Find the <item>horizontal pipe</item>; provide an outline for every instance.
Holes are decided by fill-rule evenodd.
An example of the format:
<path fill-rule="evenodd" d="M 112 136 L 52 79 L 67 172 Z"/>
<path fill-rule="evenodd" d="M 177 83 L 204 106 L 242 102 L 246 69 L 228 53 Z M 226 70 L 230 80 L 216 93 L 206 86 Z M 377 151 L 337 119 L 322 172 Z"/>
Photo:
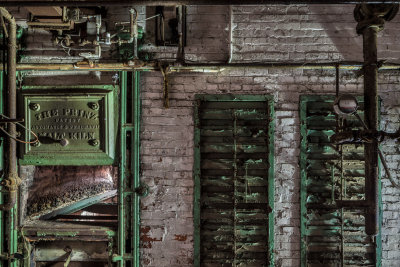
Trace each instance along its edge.
<path fill-rule="evenodd" d="M 356 71 L 362 69 L 364 63 L 358 62 L 331 62 L 327 63 L 312 63 L 308 64 L 302 63 L 243 63 L 221 64 L 216 63 L 204 64 L 171 64 L 168 71 L 173 72 L 219 72 L 224 70 L 245 68 L 254 69 L 293 69 L 314 70 L 312 69 L 336 70 L 336 66 L 339 65 L 339 69 L 344 70 L 352 70 Z M 38 63 L 26 64 L 28 63 L 17 64 L 17 70 L 20 71 L 131 71 L 135 70 L 140 71 L 158 71 L 159 69 L 156 63 L 131 64 L 121 63 L 97 63 L 93 65 L 83 62 L 81 63 L 73 63 L 54 64 Z M 388 63 L 382 65 L 378 70 L 400 70 L 400 64 L 394 64 Z M 0 66 L 0 70 L 2 70 L 2 66 Z"/>
<path fill-rule="evenodd" d="M 142 0 L 114 0 L 116 1 L 108 0 L 76 0 L 72 1 L 64 0 L 34 0 L 30 1 L 18 0 L 5 0 L 0 4 L 3 6 L 55 6 L 53 5 L 62 6 L 130 6 L 134 5 L 157 6 L 186 5 L 262 5 L 281 4 L 285 5 L 304 4 L 359 4 L 363 3 L 374 4 L 383 4 L 400 3 L 400 0 L 384 1 L 386 0 L 166 0 L 162 1 Z"/>

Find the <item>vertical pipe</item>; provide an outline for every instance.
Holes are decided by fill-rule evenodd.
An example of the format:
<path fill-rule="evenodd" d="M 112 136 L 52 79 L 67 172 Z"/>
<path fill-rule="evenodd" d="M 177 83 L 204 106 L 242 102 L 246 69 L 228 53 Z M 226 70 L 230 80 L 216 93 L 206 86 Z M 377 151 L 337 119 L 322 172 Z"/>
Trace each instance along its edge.
<path fill-rule="evenodd" d="M 133 183 L 133 189 L 140 187 L 140 121 L 140 85 L 139 87 L 140 72 L 138 71 L 133 72 L 134 76 L 133 83 L 133 112 L 134 124 L 133 141 L 131 147 L 132 151 L 131 156 L 132 163 L 131 164 L 133 173 L 132 176 L 134 180 Z M 137 193 L 133 197 L 133 211 L 131 224 L 133 228 L 132 231 L 132 249 L 131 254 L 133 255 L 133 259 L 132 266 L 140 266 L 139 249 L 139 245 L 140 235 L 139 231 L 140 227 L 140 199 Z"/>
<path fill-rule="evenodd" d="M 8 96 L 8 116 L 13 119 L 16 118 L 16 25 L 15 20 L 9 12 L 5 8 L 0 7 L 0 15 L 4 17 L 8 22 L 9 37 L 8 40 L 8 61 L 7 66 L 8 88 L 7 94 Z M 0 205 L 0 210 L 11 210 L 14 206 L 16 202 L 17 192 L 17 184 L 18 179 L 17 170 L 16 141 L 12 138 L 16 138 L 16 128 L 15 124 L 9 124 L 8 129 L 11 136 L 7 140 L 8 145 L 7 147 L 8 157 L 7 155 L 8 163 L 8 171 L 6 177 L 6 186 L 9 190 L 9 198 L 7 204 Z"/>
<path fill-rule="evenodd" d="M 233 10 L 232 5 L 229 5 L 229 31 L 228 35 L 229 47 L 229 53 L 228 62 L 226 63 L 230 64 L 232 62 L 233 52 Z"/>
<path fill-rule="evenodd" d="M 138 13 L 136 9 L 134 8 L 132 8 L 129 10 L 130 14 L 130 40 L 131 44 L 133 41 L 133 50 L 134 48 L 133 55 L 134 59 L 137 59 L 138 57 L 138 27 L 137 23 Z"/>
<path fill-rule="evenodd" d="M 3 182 L 9 193 L 8 203 L 0 205 L 0 210 L 10 211 L 7 217 L 6 232 L 8 239 L 8 254 L 13 255 L 17 250 L 17 232 L 16 228 L 17 212 L 15 208 L 14 209 L 17 197 L 17 192 L 20 180 L 17 173 L 17 166 L 16 143 L 15 139 L 16 137 L 16 126 L 12 123 L 8 125 L 8 129 L 10 136 L 7 141 L 7 155 L 8 165 L 6 177 L 2 182 Z M 4 8 L 0 7 L 0 16 L 4 17 L 8 22 L 8 52 L 7 65 L 8 87 L 7 95 L 8 107 L 8 114 L 9 118 L 16 119 L 16 51 L 17 47 L 16 42 L 16 25 L 15 20 L 11 14 Z M 8 266 L 12 267 L 17 265 L 17 261 L 10 258 L 8 260 Z"/>
<path fill-rule="evenodd" d="M 125 128 L 126 120 L 126 114 L 127 86 L 127 72 L 121 72 L 121 85 L 120 108 L 120 150 L 119 175 L 118 198 L 118 249 L 118 253 L 121 257 L 118 266 L 121 267 L 125 267 L 126 263 L 124 257 L 125 254 L 126 236 L 125 237 L 126 231 L 125 193 L 126 163 L 126 132 Z"/>
<path fill-rule="evenodd" d="M 378 76 L 377 59 L 377 33 L 379 29 L 377 26 L 370 26 L 365 28 L 363 32 L 364 66 L 364 92 L 365 116 L 367 127 L 374 132 L 378 130 L 378 87 L 377 80 Z M 378 188 L 378 144 L 376 140 L 372 140 L 374 142 L 365 144 L 365 159 L 367 163 L 365 166 L 365 195 L 368 206 L 366 214 L 366 233 L 369 235 L 376 235 L 378 232 L 378 222 L 379 214 L 378 205 L 379 201 Z"/>
<path fill-rule="evenodd" d="M 181 5 L 177 7 L 178 15 L 178 31 L 179 37 L 178 44 L 177 61 L 180 62 L 184 62 L 185 55 L 184 54 L 185 32 L 185 23 L 184 19 L 185 7 Z"/>

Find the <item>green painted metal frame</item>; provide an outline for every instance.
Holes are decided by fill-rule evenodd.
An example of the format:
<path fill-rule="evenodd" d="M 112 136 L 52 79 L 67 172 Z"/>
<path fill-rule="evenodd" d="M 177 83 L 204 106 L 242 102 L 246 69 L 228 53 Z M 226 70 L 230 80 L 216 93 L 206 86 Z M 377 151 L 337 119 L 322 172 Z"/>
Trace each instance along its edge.
<path fill-rule="evenodd" d="M 117 125 L 113 122 L 116 121 L 115 115 L 118 111 L 116 109 L 116 97 L 118 88 L 112 85 L 77 85 L 73 86 L 22 86 L 22 92 L 20 95 L 20 104 L 24 109 L 23 113 L 26 117 L 26 124 L 29 129 L 30 123 L 30 117 L 27 115 L 29 111 L 29 100 L 40 97 L 57 99 L 58 96 L 63 96 L 71 94 L 78 94 L 70 96 L 71 99 L 81 99 L 86 96 L 91 92 L 93 97 L 101 97 L 105 107 L 103 115 L 111 119 L 104 122 L 104 137 L 101 141 L 104 145 L 104 151 L 100 150 L 94 153 L 86 151 L 82 152 L 67 151 L 61 158 L 59 152 L 51 151 L 43 157 L 43 152 L 36 152 L 30 151 L 31 144 L 24 144 L 20 145 L 21 149 L 19 164 L 22 165 L 95 165 L 112 165 L 115 161 L 115 144 L 117 136 L 116 129 Z M 29 140 L 32 138 L 30 131 L 25 133 Z"/>
<path fill-rule="evenodd" d="M 140 90 L 139 85 L 140 73 L 136 70 L 133 74 L 132 84 L 128 84 L 128 72 L 121 72 L 120 77 L 121 81 L 120 110 L 120 144 L 119 177 L 118 199 L 119 203 L 118 218 L 118 256 L 113 258 L 113 261 L 117 261 L 119 267 L 129 266 L 126 261 L 130 261 L 130 266 L 135 267 L 140 266 L 139 251 L 139 244 L 140 236 L 139 232 L 140 226 L 140 202 L 139 195 L 135 192 L 135 188 L 139 187 L 140 181 L 140 111 L 141 107 L 140 102 Z M 130 145 L 131 149 L 131 156 L 130 169 L 127 165 L 127 155 L 126 151 L 127 143 L 127 136 L 128 132 L 132 136 Z M 131 232 L 131 249 L 130 253 L 126 253 L 126 240 L 128 232 Z M 127 116 L 128 108 L 132 108 L 132 113 L 133 123 L 127 123 Z M 130 189 L 127 185 L 127 179 L 131 177 L 133 180 Z M 133 103 L 126 103 L 130 92 Z M 127 204 L 127 197 L 131 197 L 131 208 Z M 127 224 L 132 228 L 128 229 Z"/>
<path fill-rule="evenodd" d="M 307 187 L 306 182 L 307 175 L 306 171 L 307 161 L 307 128 L 306 124 L 307 114 L 306 115 L 307 102 L 311 100 L 333 100 L 335 96 L 333 95 L 302 95 L 300 98 L 300 128 L 301 140 L 300 163 L 300 175 L 301 179 L 300 196 L 300 215 L 301 219 L 300 228 L 301 259 L 301 267 L 306 267 L 307 257 L 307 244 L 306 235 L 307 213 L 306 201 L 307 195 L 306 191 Z M 381 228 L 383 215 L 382 202 L 381 197 L 379 199 L 379 233 L 376 238 L 376 258 L 377 266 L 381 267 L 382 251 Z M 380 197 L 381 195 L 381 182 L 379 182 L 379 186 L 378 190 Z M 380 112 L 379 115 L 380 118 Z"/>
<path fill-rule="evenodd" d="M 200 120 L 198 115 L 199 109 L 199 101 L 217 101 L 215 102 L 224 101 L 267 101 L 269 111 L 268 134 L 268 148 L 269 154 L 268 159 L 269 163 L 268 178 L 268 202 L 272 211 L 269 213 L 268 220 L 268 233 L 269 265 L 270 267 L 274 266 L 274 136 L 275 120 L 273 96 L 267 95 L 196 95 L 195 99 L 194 124 L 194 205 L 193 209 L 194 219 L 194 267 L 200 267 L 200 250 L 201 246 L 200 241 L 200 199 L 201 195 L 200 172 L 201 153 L 200 148 Z"/>

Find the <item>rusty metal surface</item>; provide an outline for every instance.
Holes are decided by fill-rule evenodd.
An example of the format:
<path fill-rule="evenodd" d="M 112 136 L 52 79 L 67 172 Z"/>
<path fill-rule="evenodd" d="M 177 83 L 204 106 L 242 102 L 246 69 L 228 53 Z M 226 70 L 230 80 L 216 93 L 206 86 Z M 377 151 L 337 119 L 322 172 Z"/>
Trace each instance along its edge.
<path fill-rule="evenodd" d="M 200 195 L 200 266 L 269 266 L 269 215 L 270 211 L 268 188 L 269 148 L 268 144 L 269 136 L 268 122 L 271 119 L 267 102 L 248 101 L 238 102 L 231 101 L 211 102 L 203 101 L 199 107 L 200 147 L 201 154 L 200 175 L 201 190 Z"/>
<path fill-rule="evenodd" d="M 28 195 L 26 213 L 29 217 L 47 214 L 54 210 L 57 210 L 63 207 L 70 206 L 78 202 L 102 193 L 107 191 L 111 191 L 116 188 L 115 183 L 117 172 L 116 168 L 111 166 L 86 166 L 82 167 L 72 166 L 41 166 L 36 168 L 31 186 L 27 189 Z"/>
<path fill-rule="evenodd" d="M 396 14 L 398 10 L 398 5 L 357 5 L 354 12 L 355 18 L 358 22 L 357 28 L 357 32 L 363 34 L 363 45 L 364 65 L 363 69 L 364 81 L 365 121 L 368 129 L 374 132 L 378 130 L 379 126 L 378 121 L 378 68 L 377 45 L 377 35 L 379 31 L 383 29 L 384 24 L 386 20 L 391 20 Z M 378 151 L 378 141 L 374 138 L 371 143 L 365 143 L 365 160 L 367 164 L 365 166 L 365 182 L 366 200 L 369 204 L 366 217 L 366 232 L 370 235 L 376 235 L 379 231 L 378 226 L 379 210 L 378 206 L 379 200 L 378 186 L 379 188 Z"/>
<path fill-rule="evenodd" d="M 116 235 L 116 227 L 95 226 L 80 224 L 64 222 L 44 221 L 35 220 L 27 222 L 21 229 L 23 235 L 29 242 L 42 241 L 53 241 L 57 240 L 72 241 L 108 241 Z"/>
<path fill-rule="evenodd" d="M 374 237 L 366 234 L 366 213 L 365 190 L 364 149 L 363 145 L 358 144 L 332 145 L 329 139 L 337 129 L 337 120 L 332 109 L 334 97 L 314 96 L 304 96 L 301 103 L 302 141 L 302 154 L 301 158 L 302 176 L 301 201 L 302 209 L 302 266 L 373 266 L 380 261 L 375 255 L 380 246 L 374 242 Z M 355 117 L 350 117 L 344 124 L 347 130 L 355 129 L 361 126 Z M 360 109 L 362 114 L 365 105 L 361 102 Z"/>

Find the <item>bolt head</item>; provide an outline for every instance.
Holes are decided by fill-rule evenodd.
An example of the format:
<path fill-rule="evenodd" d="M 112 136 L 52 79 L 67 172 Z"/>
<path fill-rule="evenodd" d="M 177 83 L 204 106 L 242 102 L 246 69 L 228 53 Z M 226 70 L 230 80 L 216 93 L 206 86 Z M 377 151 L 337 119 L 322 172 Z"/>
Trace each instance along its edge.
<path fill-rule="evenodd" d="M 40 109 L 40 105 L 36 103 L 30 103 L 29 106 L 30 109 L 34 111 L 39 111 Z"/>
<path fill-rule="evenodd" d="M 94 146 L 98 146 L 99 145 L 99 141 L 97 139 L 93 139 L 89 141 L 90 145 Z"/>
<path fill-rule="evenodd" d="M 33 147 L 39 147 L 40 146 L 40 142 L 38 141 L 31 144 Z"/>
<path fill-rule="evenodd" d="M 97 103 L 91 102 L 89 103 L 88 104 L 88 105 L 91 109 L 96 110 L 100 109 L 99 108 L 99 104 Z"/>
<path fill-rule="evenodd" d="M 64 147 L 68 145 L 69 144 L 69 140 L 64 138 L 65 139 L 61 139 L 60 141 L 60 145 Z"/>

